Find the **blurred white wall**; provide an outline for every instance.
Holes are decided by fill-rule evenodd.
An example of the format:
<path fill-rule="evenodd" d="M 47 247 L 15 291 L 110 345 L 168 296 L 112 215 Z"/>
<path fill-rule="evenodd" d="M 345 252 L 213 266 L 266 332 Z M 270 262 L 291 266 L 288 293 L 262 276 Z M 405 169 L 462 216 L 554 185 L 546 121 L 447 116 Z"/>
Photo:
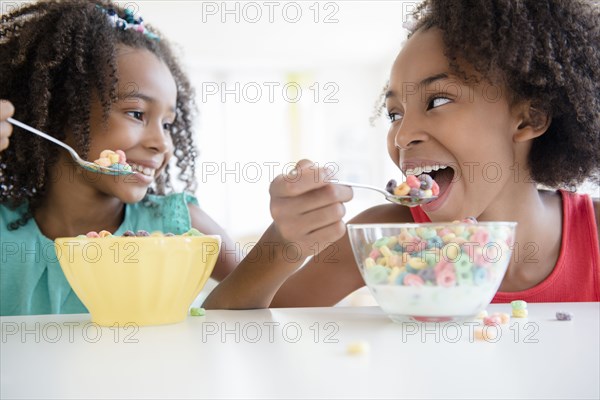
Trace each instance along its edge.
<path fill-rule="evenodd" d="M 302 158 L 309 158 L 321 165 L 334 165 L 338 178 L 383 186 L 391 177 L 400 178 L 397 170 L 388 158 L 385 145 L 387 122 L 380 118 L 374 128 L 368 124 L 377 99 L 388 76 L 389 69 L 406 36 L 403 24 L 419 1 L 176 1 L 123 1 L 119 3 L 140 13 L 146 21 L 160 29 L 180 50 L 181 57 L 197 90 L 197 99 L 201 114 L 198 123 L 198 141 L 201 153 L 198 195 L 204 209 L 224 227 L 236 241 L 247 242 L 259 235 L 270 223 L 268 186 L 272 178 Z M 347 218 L 383 200 L 377 194 L 356 190 L 354 200 L 347 204 Z M 599 188 L 593 185 L 584 185 L 581 190 L 600 197 Z"/>
<path fill-rule="evenodd" d="M 235 240 L 245 242 L 259 235 L 270 223 L 268 186 L 271 180 L 302 158 L 309 158 L 321 165 L 328 164 L 336 169 L 338 178 L 384 186 L 390 178 L 398 175 L 387 155 L 385 145 L 386 123 L 381 121 L 373 128 L 369 120 L 392 63 L 406 35 L 402 26 L 405 15 L 414 8 L 417 2 L 395 1 L 257 1 L 152 1 L 124 2 L 120 5 L 135 8 L 149 24 L 156 26 L 179 47 L 182 60 L 196 88 L 200 115 L 198 123 L 198 141 L 201 153 L 201 163 L 198 170 L 199 186 L 197 193 L 203 208 L 225 228 Z M 354 200 L 347 204 L 348 218 L 383 200 L 379 195 L 357 190 Z"/>

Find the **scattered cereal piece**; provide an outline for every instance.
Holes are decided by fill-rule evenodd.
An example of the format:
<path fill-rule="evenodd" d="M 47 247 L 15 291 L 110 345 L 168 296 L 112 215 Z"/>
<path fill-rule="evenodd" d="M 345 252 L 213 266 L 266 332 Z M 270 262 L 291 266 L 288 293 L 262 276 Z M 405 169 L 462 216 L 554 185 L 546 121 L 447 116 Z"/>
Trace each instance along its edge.
<path fill-rule="evenodd" d="M 500 323 L 503 324 L 507 324 L 510 320 L 510 315 L 506 313 L 500 313 L 499 312 L 491 314 L 500 318 Z"/>
<path fill-rule="evenodd" d="M 135 233 L 134 232 L 130 230 L 126 230 L 123 234 L 122 236 L 127 237 L 135 236 Z"/>
<path fill-rule="evenodd" d="M 513 309 L 512 312 L 512 317 L 517 318 L 527 318 L 528 314 L 528 310 L 526 309 Z"/>
<path fill-rule="evenodd" d="M 203 236 L 203 234 L 195 228 L 191 228 L 191 229 L 181 235 L 183 236 Z"/>
<path fill-rule="evenodd" d="M 477 319 L 483 319 L 488 316 L 488 314 L 487 310 L 482 310 L 474 317 Z"/>
<path fill-rule="evenodd" d="M 143 230 L 138 230 L 136 234 L 136 236 L 140 237 L 144 237 L 149 236 L 149 233 L 147 231 Z"/>
<path fill-rule="evenodd" d="M 511 302 L 511 306 L 513 310 L 522 310 L 527 308 L 527 304 L 525 301 L 521 300 L 516 300 Z"/>
<path fill-rule="evenodd" d="M 556 319 L 560 321 L 569 321 L 572 319 L 573 315 L 572 313 L 565 311 L 561 311 L 563 312 L 556 312 Z"/>
<path fill-rule="evenodd" d="M 495 328 L 490 329 L 490 328 L 485 327 L 483 328 L 475 328 L 474 332 L 474 336 L 476 340 L 493 341 L 497 338 L 497 329 Z"/>
<path fill-rule="evenodd" d="M 348 354 L 353 355 L 357 355 L 364 354 L 368 352 L 370 348 L 368 343 L 364 341 L 357 341 L 351 343 L 347 346 L 347 350 Z"/>
<path fill-rule="evenodd" d="M 192 307 L 190 310 L 190 315 L 193 316 L 204 316 L 206 313 L 205 309 L 200 307 Z"/>
<path fill-rule="evenodd" d="M 501 324 L 501 320 L 502 321 L 500 317 L 496 315 L 492 315 L 488 317 L 485 317 L 483 320 L 484 325 L 489 326 L 497 325 Z"/>
<path fill-rule="evenodd" d="M 96 238 L 100 237 L 98 233 L 94 231 L 91 231 L 86 234 L 86 237 L 91 238 Z"/>
<path fill-rule="evenodd" d="M 104 230 L 101 230 L 98 234 L 100 238 L 112 236 L 112 233 L 108 231 Z"/>

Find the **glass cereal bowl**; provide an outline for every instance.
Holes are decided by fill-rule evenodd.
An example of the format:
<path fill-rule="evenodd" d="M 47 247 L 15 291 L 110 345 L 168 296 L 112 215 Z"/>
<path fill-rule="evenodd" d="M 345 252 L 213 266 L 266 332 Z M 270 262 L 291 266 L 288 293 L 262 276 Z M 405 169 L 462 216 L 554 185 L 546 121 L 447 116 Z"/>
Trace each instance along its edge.
<path fill-rule="evenodd" d="M 94 238 L 90 237 L 79 237 L 57 238 L 54 243 L 58 260 L 67 279 L 74 291 L 90 313 L 92 322 L 102 326 L 149 325 L 169 324 L 183 321 L 186 317 L 190 306 L 209 278 L 217 260 L 220 249 L 221 240 L 219 236 L 185 236 L 157 236 L 137 237 L 115 236 Z"/>
<path fill-rule="evenodd" d="M 516 222 L 485 222 L 473 223 L 448 223 L 348 224 L 348 231 L 353 252 L 362 277 L 378 304 L 391 319 L 397 322 L 412 320 L 427 322 L 438 322 L 458 320 L 474 317 L 488 306 L 501 283 L 510 261 L 515 236 Z"/>

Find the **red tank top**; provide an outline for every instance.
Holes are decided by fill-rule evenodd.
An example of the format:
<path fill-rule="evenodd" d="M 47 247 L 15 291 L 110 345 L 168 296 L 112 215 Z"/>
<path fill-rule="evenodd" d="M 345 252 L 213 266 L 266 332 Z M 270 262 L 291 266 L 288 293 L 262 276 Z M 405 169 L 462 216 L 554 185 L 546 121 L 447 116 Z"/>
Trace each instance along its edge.
<path fill-rule="evenodd" d="M 506 303 L 516 300 L 524 300 L 528 302 L 593 302 L 600 301 L 600 259 L 599 244 L 593 202 L 589 196 L 560 190 L 563 207 L 563 227 L 560 252 L 557 262 L 553 270 L 547 278 L 534 287 L 525 290 L 514 292 L 497 292 L 491 303 Z M 415 222 L 431 222 L 426 213 L 419 206 L 410 209 L 412 215 Z"/>

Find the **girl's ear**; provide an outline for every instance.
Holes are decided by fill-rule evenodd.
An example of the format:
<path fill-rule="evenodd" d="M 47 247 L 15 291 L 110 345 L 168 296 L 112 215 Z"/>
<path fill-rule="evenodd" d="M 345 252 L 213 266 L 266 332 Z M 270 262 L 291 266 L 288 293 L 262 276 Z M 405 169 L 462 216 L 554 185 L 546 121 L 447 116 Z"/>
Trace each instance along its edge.
<path fill-rule="evenodd" d="M 530 102 L 524 102 L 523 104 L 517 107 L 517 119 L 518 125 L 512 139 L 516 142 L 522 142 L 530 140 L 540 136 L 546 132 L 550 124 L 552 119 L 549 113 L 539 108 L 533 107 Z"/>

